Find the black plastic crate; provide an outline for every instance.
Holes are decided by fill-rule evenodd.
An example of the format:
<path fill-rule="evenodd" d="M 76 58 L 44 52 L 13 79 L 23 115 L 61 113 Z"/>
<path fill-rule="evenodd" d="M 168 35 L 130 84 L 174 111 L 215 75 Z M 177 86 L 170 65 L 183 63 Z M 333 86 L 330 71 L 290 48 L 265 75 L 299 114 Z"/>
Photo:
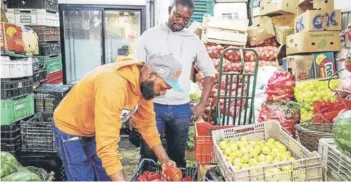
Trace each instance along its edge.
<path fill-rule="evenodd" d="M 57 12 L 58 10 L 58 1 L 56 0 L 8 0 L 7 8 L 26 9 L 46 9 L 46 11 L 51 12 Z"/>
<path fill-rule="evenodd" d="M 3 100 L 15 97 L 26 95 L 33 92 L 33 78 L 29 77 L 28 78 L 12 79 L 1 79 L 1 99 Z"/>
<path fill-rule="evenodd" d="M 42 56 L 56 56 L 61 54 L 61 46 L 60 42 L 56 43 L 39 43 L 39 55 Z"/>
<path fill-rule="evenodd" d="M 33 0 L 8 0 L 7 4 L 7 8 L 25 9 L 29 9 L 32 8 L 33 4 L 32 6 Z"/>
<path fill-rule="evenodd" d="M 214 181 L 212 182 L 221 181 L 225 181 L 225 180 L 218 166 L 214 166 L 216 167 L 212 167 L 207 170 L 205 178 L 205 181 Z"/>
<path fill-rule="evenodd" d="M 21 144 L 21 134 L 20 121 L 16 121 L 10 125 L 2 125 L 1 128 L 1 151 L 6 151 L 12 153 L 14 153 L 20 150 Z"/>
<path fill-rule="evenodd" d="M 20 152 L 18 155 L 18 159 L 20 163 L 24 166 L 33 166 L 37 167 L 42 168 L 48 172 L 49 173 L 54 171 L 55 175 L 54 181 L 64 181 L 67 179 L 66 178 L 62 162 L 61 160 L 56 153 L 47 153 L 27 152 Z"/>
<path fill-rule="evenodd" d="M 40 68 L 42 69 L 37 70 L 34 72 L 33 73 L 33 83 L 40 83 L 44 81 L 45 81 L 46 77 L 46 69 L 44 68 Z"/>
<path fill-rule="evenodd" d="M 63 85 L 47 84 L 43 84 L 42 86 L 34 90 L 35 100 L 35 110 L 36 112 L 40 112 L 53 113 L 54 110 L 71 88 L 71 86 L 69 85 Z"/>
<path fill-rule="evenodd" d="M 55 143 L 55 138 L 53 133 L 52 120 L 52 114 L 37 113 L 33 118 L 26 120 L 22 120 L 21 123 L 20 121 L 22 142 L 21 151 L 30 152 L 56 152 Z"/>
<path fill-rule="evenodd" d="M 131 181 L 136 181 L 137 178 L 146 170 L 159 173 L 161 172 L 161 167 L 160 165 L 155 163 L 153 160 L 149 159 L 143 159 L 140 164 L 138 169 L 136 173 L 132 176 Z M 180 168 L 183 174 L 183 178 L 187 176 L 189 176 L 191 177 L 193 181 L 197 181 L 198 169 L 197 167 L 193 167 L 191 168 Z"/>

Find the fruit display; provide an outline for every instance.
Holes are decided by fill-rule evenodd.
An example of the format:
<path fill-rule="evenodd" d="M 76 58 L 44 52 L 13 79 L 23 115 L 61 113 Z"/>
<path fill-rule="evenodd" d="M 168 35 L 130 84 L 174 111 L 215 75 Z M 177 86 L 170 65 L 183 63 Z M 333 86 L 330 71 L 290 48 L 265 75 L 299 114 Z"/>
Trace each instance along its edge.
<path fill-rule="evenodd" d="M 338 118 L 337 118 L 332 131 L 334 138 L 335 142 L 342 152 L 351 157 L 351 110 L 347 110 L 340 114 Z"/>
<path fill-rule="evenodd" d="M 294 95 L 294 89 L 295 85 L 294 76 L 289 72 L 275 72 L 268 82 L 268 87 L 266 91 L 268 101 L 289 101 L 293 99 Z"/>
<path fill-rule="evenodd" d="M 221 150 L 226 157 L 228 162 L 232 165 L 236 171 L 244 170 L 253 167 L 264 166 L 272 164 L 277 164 L 282 162 L 291 161 L 295 161 L 295 159 L 290 151 L 288 151 L 286 146 L 279 141 L 278 141 L 270 137 L 267 141 L 263 140 L 259 140 L 249 141 L 248 138 L 243 136 L 238 141 L 225 139 L 218 142 L 218 144 Z M 275 172 L 288 171 L 292 170 L 292 165 L 285 165 L 280 168 L 275 168 Z"/>
<path fill-rule="evenodd" d="M 39 181 L 48 180 L 49 176 L 46 172 L 45 170 L 37 170 L 36 168 L 30 166 L 28 167 L 23 167 L 11 153 L 5 152 L 0 151 L 1 162 L 0 164 L 1 166 L 0 171 L 1 181 Z M 40 172 L 44 171 L 44 173 Z"/>
<path fill-rule="evenodd" d="M 259 115 L 259 122 L 263 122 L 269 120 L 275 120 L 279 121 L 280 125 L 287 131 L 292 135 L 295 133 L 295 124 L 297 124 L 300 120 L 300 111 L 299 106 L 297 103 L 289 101 L 290 102 L 271 102 L 269 101 L 262 104 L 261 109 Z"/>
<path fill-rule="evenodd" d="M 328 87 L 328 81 L 312 80 L 307 80 L 309 81 L 298 82 L 295 87 L 294 90 L 294 95 L 297 102 L 300 103 L 301 113 L 301 121 L 305 121 L 311 119 L 313 115 L 314 106 L 314 102 L 317 101 L 336 101 L 336 97 Z M 340 80 L 331 80 L 330 85 L 331 88 L 334 89 L 338 87 L 339 81 Z"/>
<path fill-rule="evenodd" d="M 313 115 L 315 115 L 312 120 L 315 123 L 327 123 L 331 124 L 334 123 L 334 119 L 342 110 L 346 109 L 344 105 L 340 102 L 322 101 L 315 101 L 314 104 Z"/>

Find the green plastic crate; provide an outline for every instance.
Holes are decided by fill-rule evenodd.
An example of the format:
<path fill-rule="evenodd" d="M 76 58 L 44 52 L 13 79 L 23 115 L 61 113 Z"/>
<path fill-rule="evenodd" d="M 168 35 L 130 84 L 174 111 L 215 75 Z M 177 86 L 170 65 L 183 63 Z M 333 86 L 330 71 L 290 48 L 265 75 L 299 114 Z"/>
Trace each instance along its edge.
<path fill-rule="evenodd" d="M 4 100 L 0 100 L 1 110 L 1 125 L 9 125 L 14 122 L 32 115 L 34 115 L 34 94 L 30 94 L 23 97 L 17 98 L 8 99 Z"/>
<path fill-rule="evenodd" d="M 48 74 L 60 71 L 62 70 L 62 57 L 60 56 L 50 57 L 44 56 L 43 56 L 36 57 L 39 59 L 39 63 L 44 65 L 46 68 L 47 75 Z"/>

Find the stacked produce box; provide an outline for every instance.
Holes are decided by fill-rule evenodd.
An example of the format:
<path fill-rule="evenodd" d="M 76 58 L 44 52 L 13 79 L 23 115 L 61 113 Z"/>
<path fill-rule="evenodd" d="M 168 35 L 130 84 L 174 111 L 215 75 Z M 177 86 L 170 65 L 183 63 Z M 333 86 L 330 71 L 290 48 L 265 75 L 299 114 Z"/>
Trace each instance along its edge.
<path fill-rule="evenodd" d="M 55 142 L 52 125 L 53 111 L 69 90 L 70 86 L 60 85 L 56 85 L 62 83 L 62 70 L 61 49 L 60 44 L 58 7 L 57 0 L 41 0 L 25 1 L 16 0 L 8 2 L 8 7 L 6 14 L 9 22 L 17 25 L 9 26 L 4 23 L 3 36 L 4 42 L 2 50 L 11 57 L 20 56 L 24 57 L 30 55 L 30 62 L 21 61 L 29 66 L 30 74 L 27 73 L 24 66 L 20 67 L 14 62 L 7 61 L 2 60 L 2 64 L 9 64 L 13 70 L 5 70 L 1 72 L 1 76 L 8 74 L 24 79 L 22 74 L 26 74 L 25 76 L 31 76 L 30 81 L 22 81 L 18 83 L 11 80 L 11 86 L 3 86 L 7 82 L 2 82 L 2 88 L 10 90 L 4 93 L 19 94 L 24 95 L 30 90 L 31 94 L 23 98 L 23 100 L 17 100 L 11 104 L 10 101 L 2 102 L 2 107 L 6 107 L 1 121 L 2 125 L 5 120 L 8 124 L 14 121 L 6 119 L 11 117 L 19 120 L 12 125 L 6 128 L 16 134 L 16 151 L 15 156 L 23 166 L 33 166 L 42 168 L 48 172 L 53 171 L 55 174 L 55 180 L 64 180 L 64 172 L 62 163 L 57 154 L 55 147 Z M 11 137 L 14 135 L 6 131 L 3 135 Z M 29 110 L 32 117 L 24 118 Z M 17 86 L 22 89 L 14 89 Z M 26 105 L 30 102 L 30 107 Z M 10 109 L 14 110 L 14 115 Z M 20 42 L 22 46 L 19 46 Z"/>
<path fill-rule="evenodd" d="M 0 64 L 1 70 L 0 72 L 1 84 L 1 151 L 7 151 L 13 153 L 17 153 L 20 149 L 21 144 L 20 127 L 20 120 L 28 117 L 34 114 L 33 76 L 33 59 L 27 52 L 22 36 L 22 29 L 15 25 L 7 23 L 1 23 L 0 35 L 1 49 L 1 57 Z"/>
<path fill-rule="evenodd" d="M 44 65 L 46 69 L 46 75 L 45 83 L 54 84 L 61 84 L 63 81 L 62 65 L 61 52 L 60 39 L 59 24 L 58 7 L 57 0 L 41 0 L 27 1 L 15 0 L 8 3 L 8 8 L 6 14 L 8 18 L 9 22 L 31 28 L 37 33 L 39 41 L 36 51 L 33 51 L 33 55 L 35 55 L 38 59 L 40 64 Z M 30 41 L 30 37 L 26 39 Z"/>

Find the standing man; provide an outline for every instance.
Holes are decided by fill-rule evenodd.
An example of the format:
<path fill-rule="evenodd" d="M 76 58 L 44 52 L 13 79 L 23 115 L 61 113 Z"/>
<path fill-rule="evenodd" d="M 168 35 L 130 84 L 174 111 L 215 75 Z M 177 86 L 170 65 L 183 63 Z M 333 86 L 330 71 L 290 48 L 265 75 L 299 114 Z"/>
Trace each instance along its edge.
<path fill-rule="evenodd" d="M 167 143 L 168 156 L 176 162 L 179 167 L 186 167 L 185 156 L 186 143 L 188 136 L 188 131 L 191 118 L 192 115 L 198 116 L 202 116 L 212 88 L 215 80 L 215 69 L 211 60 L 202 41 L 198 39 L 196 35 L 183 29 L 188 24 L 193 12 L 194 4 L 192 0 L 174 0 L 173 4 L 169 8 L 169 18 L 167 23 L 159 25 L 144 32 L 138 43 L 136 51 L 136 59 L 143 61 L 147 60 L 149 56 L 155 53 L 170 53 L 174 55 L 176 59 L 182 63 L 183 69 L 180 79 L 184 85 L 184 92 L 180 93 L 173 89 L 169 91 L 165 95 L 154 98 L 154 107 L 156 114 L 157 127 L 161 136 L 165 135 Z M 192 109 L 189 103 L 190 102 L 189 95 L 191 83 L 190 77 L 193 64 L 195 62 L 205 77 L 203 89 L 200 103 Z M 156 160 L 156 157 L 152 150 L 149 149 L 144 140 L 141 143 L 141 158 L 150 158 Z"/>
<path fill-rule="evenodd" d="M 120 140 L 120 130 L 122 123 L 126 121 L 133 115 L 134 120 L 137 128 L 148 145 L 156 155 L 162 164 L 162 168 L 169 166 L 175 166 L 175 162 L 171 161 L 165 151 L 161 143 L 159 135 L 157 131 L 152 98 L 159 95 L 164 95 L 168 89 L 172 88 L 179 91 L 183 90 L 182 86 L 179 84 L 178 79 L 182 69 L 181 63 L 175 60 L 172 55 L 157 55 L 149 57 L 148 61 L 144 64 L 128 58 L 122 58 L 113 63 L 104 65 L 97 68 L 86 75 L 75 85 L 58 106 L 55 110 L 53 128 L 54 126 L 55 143 L 59 156 L 63 162 L 66 175 L 69 181 L 125 181 L 125 177 L 123 173 L 121 161 L 122 157 L 118 152 L 118 143 Z"/>

